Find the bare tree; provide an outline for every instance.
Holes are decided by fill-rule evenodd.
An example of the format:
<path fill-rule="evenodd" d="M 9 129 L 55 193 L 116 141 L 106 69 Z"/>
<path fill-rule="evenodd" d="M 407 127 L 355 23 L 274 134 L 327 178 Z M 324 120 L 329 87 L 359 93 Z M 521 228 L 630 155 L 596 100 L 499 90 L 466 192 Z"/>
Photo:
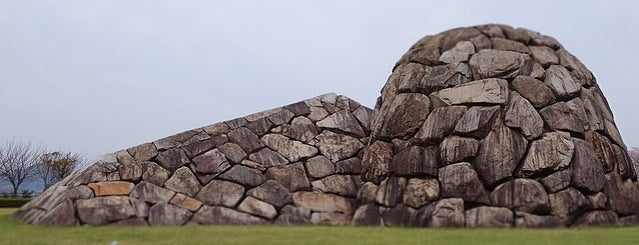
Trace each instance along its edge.
<path fill-rule="evenodd" d="M 13 189 L 13 197 L 17 196 L 19 187 L 26 181 L 32 178 L 35 174 L 35 166 L 40 160 L 43 150 L 41 146 L 35 146 L 30 143 L 25 143 L 13 141 L 9 141 L 0 146 L 0 176 L 10 183 Z"/>
<path fill-rule="evenodd" d="M 638 175 L 639 175 L 639 147 L 632 147 L 629 151 L 629 155 L 631 159 L 633 164 L 634 164 L 634 168 Z"/>
<path fill-rule="evenodd" d="M 67 176 L 71 174 L 76 168 L 82 164 L 83 158 L 81 154 L 77 153 L 55 151 L 48 153 L 44 154 L 41 156 L 37 166 L 37 174 L 43 182 L 46 189 L 55 183 L 63 179 Z"/>

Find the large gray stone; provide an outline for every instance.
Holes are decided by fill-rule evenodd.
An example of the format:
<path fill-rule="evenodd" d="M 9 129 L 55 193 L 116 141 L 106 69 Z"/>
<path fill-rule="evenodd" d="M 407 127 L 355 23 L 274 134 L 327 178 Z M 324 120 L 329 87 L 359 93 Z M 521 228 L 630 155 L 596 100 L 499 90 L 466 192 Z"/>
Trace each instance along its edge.
<path fill-rule="evenodd" d="M 457 124 L 459 120 L 464 114 L 466 112 L 467 108 L 463 106 L 447 106 L 434 109 L 428 116 L 426 120 L 423 125 L 414 137 L 414 138 L 424 142 L 436 142 L 441 140 L 451 133 Z"/>
<path fill-rule="evenodd" d="M 531 53 L 527 46 L 520 42 L 503 38 L 495 37 L 490 39 L 492 43 L 492 48 L 496 50 L 509 51 L 513 51 L 521 53 L 525 53 L 527 54 Z"/>
<path fill-rule="evenodd" d="M 297 117 L 292 120 L 291 124 L 285 124 L 275 128 L 270 131 L 273 133 L 277 133 L 298 141 L 307 142 L 315 137 L 318 133 L 318 129 L 315 125 L 309 118 L 303 117 Z M 329 114 L 326 112 L 327 116 Z"/>
<path fill-rule="evenodd" d="M 469 163 L 458 163 L 443 167 L 439 171 L 439 180 L 441 187 L 441 197 L 446 198 L 460 198 L 466 201 L 486 204 L 490 204 L 490 199 L 477 174 Z"/>
<path fill-rule="evenodd" d="M 556 55 L 554 50 L 546 46 L 528 46 L 529 50 L 531 51 L 532 55 L 533 58 L 544 66 L 547 66 L 555 64 L 559 64 L 559 57 Z"/>
<path fill-rule="evenodd" d="M 229 140 L 237 144 L 246 152 L 252 152 L 259 148 L 264 147 L 264 145 L 257 135 L 247 128 L 245 127 L 240 127 L 235 129 L 234 129 L 228 133 Z"/>
<path fill-rule="evenodd" d="M 324 192 L 337 194 L 341 196 L 354 197 L 356 196 L 358 191 L 356 185 L 351 176 L 347 175 L 331 175 L 315 181 L 311 183 L 314 190 L 318 190 Z"/>
<path fill-rule="evenodd" d="M 425 174 L 436 176 L 438 168 L 438 147 L 434 146 L 428 147 L 412 146 L 397 153 L 394 157 L 391 164 L 391 170 L 393 174 L 400 176 L 417 176 Z"/>
<path fill-rule="evenodd" d="M 178 148 L 172 148 L 165 151 L 160 152 L 156 158 L 156 161 L 163 167 L 171 171 L 174 171 L 179 168 L 190 162 L 189 158 L 187 156 L 182 149 Z"/>
<path fill-rule="evenodd" d="M 434 203 L 431 217 L 428 225 L 432 227 L 463 227 L 465 224 L 464 201 L 459 198 L 450 198 L 446 199 L 442 199 Z"/>
<path fill-rule="evenodd" d="M 49 226 L 65 226 L 78 225 L 79 221 L 75 214 L 75 208 L 71 200 L 67 199 L 45 214 L 38 220 L 38 224 Z"/>
<path fill-rule="evenodd" d="M 443 140 L 440 146 L 440 160 L 446 165 L 462 161 L 469 158 L 476 156 L 477 152 L 479 148 L 479 141 L 472 138 L 461 137 L 457 136 L 452 136 Z"/>
<path fill-rule="evenodd" d="M 218 180 L 212 180 L 200 190 L 195 198 L 205 203 L 203 204 L 216 206 L 220 205 L 228 207 L 234 207 L 240 200 L 244 195 L 244 187 L 238 184 L 226 181 Z"/>
<path fill-rule="evenodd" d="M 614 172 L 605 176 L 604 191 L 608 196 L 608 204 L 611 210 L 623 215 L 639 214 L 639 184 L 630 180 L 624 180 Z"/>
<path fill-rule="evenodd" d="M 516 227 L 533 228 L 547 228 L 558 227 L 563 225 L 561 220 L 555 216 L 549 215 L 539 216 L 541 215 L 535 215 L 523 212 L 515 212 L 515 223 Z"/>
<path fill-rule="evenodd" d="M 472 69 L 474 78 L 477 79 L 496 77 L 505 79 L 512 78 L 518 75 L 526 75 L 522 74 L 525 67 L 525 63 L 531 58 L 527 55 L 511 51 L 504 51 L 489 49 L 485 50 L 481 50 L 471 57 L 469 63 Z"/>
<path fill-rule="evenodd" d="M 562 222 L 567 224 L 570 223 L 577 217 L 590 207 L 590 205 L 586 197 L 577 190 L 573 188 L 569 188 L 553 194 L 549 194 L 548 196 L 551 206 L 551 213 L 555 216 L 562 220 Z"/>
<path fill-rule="evenodd" d="M 335 173 L 336 169 L 335 165 L 329 159 L 324 156 L 320 155 L 321 156 L 316 156 L 307 160 L 305 165 L 309 175 L 314 178 L 321 178 Z"/>
<path fill-rule="evenodd" d="M 514 179 L 497 186 L 491 194 L 491 199 L 493 205 L 530 213 L 543 213 L 549 211 L 550 205 L 548 197 L 542 185 L 533 180 L 527 179 Z"/>
<path fill-rule="evenodd" d="M 459 134 L 466 135 L 478 138 L 483 138 L 489 133 L 496 114 L 500 110 L 500 106 L 486 107 L 471 107 L 459 120 L 453 131 Z"/>
<path fill-rule="evenodd" d="M 502 179 L 512 176 L 515 169 L 525 153 L 527 142 L 522 135 L 503 125 L 492 130 L 485 139 L 481 141 L 479 150 L 476 157 L 472 163 L 479 176 L 487 186 L 493 186 Z"/>
<path fill-rule="evenodd" d="M 504 123 L 511 128 L 518 128 L 528 140 L 533 139 L 541 135 L 543 131 L 544 121 L 531 104 L 517 92 L 511 92 L 511 98 L 506 108 Z"/>
<path fill-rule="evenodd" d="M 539 181 L 549 193 L 554 193 L 559 191 L 569 186 L 571 181 L 571 171 L 569 169 L 565 170 L 558 171 L 540 179 Z"/>
<path fill-rule="evenodd" d="M 165 182 L 164 186 L 168 189 L 185 194 L 189 196 L 194 196 L 200 190 L 201 186 L 194 174 L 190 171 L 188 167 L 183 167 L 176 170 L 171 177 Z"/>
<path fill-rule="evenodd" d="M 378 122 L 373 124 L 374 126 L 372 133 L 374 137 L 383 138 L 394 138 L 406 135 L 411 135 L 415 133 L 417 129 L 421 126 L 428 115 L 430 111 L 431 105 L 429 98 L 425 95 L 418 93 L 406 93 L 402 94 L 399 94 L 383 104 L 380 110 L 381 112 L 381 117 Z"/>
<path fill-rule="evenodd" d="M 270 168 L 266 171 L 266 175 L 267 179 L 271 179 L 278 182 L 291 191 L 310 190 L 310 184 L 304 168 L 303 164 L 298 162 L 293 164 L 277 166 Z"/>
<path fill-rule="evenodd" d="M 436 200 L 439 196 L 440 189 L 439 182 L 435 179 L 424 179 L 414 178 L 408 180 L 404 193 L 403 198 L 403 203 L 408 206 L 415 208 L 418 208 L 432 201 Z"/>
<path fill-rule="evenodd" d="M 376 226 L 381 224 L 380 214 L 377 206 L 373 204 L 367 204 L 359 207 L 355 212 L 353 216 L 352 223 L 353 225 Z"/>
<path fill-rule="evenodd" d="M 618 225 L 620 222 L 618 216 L 615 212 L 611 211 L 602 211 L 596 210 L 598 211 L 591 211 L 584 214 L 575 220 L 575 222 L 570 226 L 575 227 L 582 227 L 599 226 L 603 226 Z"/>
<path fill-rule="evenodd" d="M 249 154 L 249 159 L 254 162 L 259 163 L 261 166 L 266 167 L 276 166 L 288 164 L 289 162 L 285 157 L 278 153 L 268 148 L 263 148 L 257 152 L 250 155 Z"/>
<path fill-rule="evenodd" d="M 584 122 L 580 121 L 580 116 L 575 113 L 565 102 L 558 102 L 554 104 L 543 109 L 539 111 L 541 116 L 545 122 L 551 129 L 556 130 L 569 131 L 577 133 L 584 133 Z"/>
<path fill-rule="evenodd" d="M 260 185 L 266 181 L 266 177 L 258 170 L 241 165 L 236 165 L 228 171 L 219 176 L 220 179 L 228 180 L 237 183 L 241 184 L 245 186 L 250 186 L 252 187 Z"/>
<path fill-rule="evenodd" d="M 237 144 L 228 142 L 230 143 L 221 144 L 217 149 L 223 153 L 226 158 L 234 163 L 240 163 L 247 157 L 247 153 Z"/>
<path fill-rule="evenodd" d="M 361 141 L 353 137 L 343 134 L 338 134 L 328 130 L 324 130 L 323 132 L 316 137 L 320 141 L 316 144 L 322 154 L 330 159 L 335 162 L 348 158 L 355 156 L 359 151 L 364 146 Z"/>
<path fill-rule="evenodd" d="M 362 174 L 363 180 L 378 183 L 386 176 L 390 173 L 390 166 L 392 161 L 393 153 L 392 144 L 387 143 L 382 141 L 375 141 L 366 148 L 365 148 L 362 160 Z"/>
<path fill-rule="evenodd" d="M 289 138 L 282 135 L 276 134 L 268 134 L 262 137 L 262 141 L 270 148 L 276 151 L 286 158 L 291 162 L 295 162 L 303 158 L 311 157 L 317 154 L 318 152 L 317 148 L 307 145 L 299 141 L 289 139 Z"/>
<path fill-rule="evenodd" d="M 81 222 L 92 225 L 103 225 L 111 222 L 135 216 L 135 212 L 130 203 L 128 197 L 122 196 L 108 196 L 106 197 L 99 197 L 83 200 L 78 200 L 76 203 L 78 216 Z"/>
<path fill-rule="evenodd" d="M 615 150 L 611 141 L 606 137 L 594 131 L 587 131 L 585 134 L 585 139 L 592 147 L 591 149 L 595 152 L 597 157 L 599 160 L 599 164 L 603 167 L 603 171 L 610 172 L 614 170 L 616 166 L 617 160 L 617 156 Z"/>
<path fill-rule="evenodd" d="M 352 115 L 350 111 L 346 110 L 341 110 L 332 114 L 320 121 L 315 124 L 319 127 L 323 128 L 336 129 L 348 133 L 356 135 L 360 137 L 365 137 L 366 135 L 358 120 Z"/>
<path fill-rule="evenodd" d="M 535 108 L 539 109 L 551 104 L 555 102 L 556 98 L 551 89 L 542 82 L 530 76 L 525 76 L 521 75 L 516 77 L 511 84 L 512 89 L 517 92 L 523 97 L 527 99 Z"/>
<path fill-rule="evenodd" d="M 248 195 L 238 206 L 238 210 L 244 212 L 258 216 L 268 219 L 272 219 L 277 215 L 277 211 L 274 206 L 268 203 L 262 201 Z"/>
<path fill-rule="evenodd" d="M 506 80 L 495 78 L 490 78 L 488 79 L 484 79 L 458 85 L 454 87 L 440 90 L 432 94 L 432 96 L 446 105 L 477 104 L 506 104 L 508 97 L 508 83 Z"/>
<path fill-rule="evenodd" d="M 575 149 L 573 159 L 570 165 L 571 171 L 571 185 L 577 188 L 587 190 L 590 192 L 597 192 L 602 189 L 605 181 L 604 172 L 602 166 L 595 153 L 596 152 L 589 143 L 581 139 L 573 138 L 573 142 Z"/>
<path fill-rule="evenodd" d="M 343 197 L 332 194 L 321 193 L 313 192 L 295 192 L 293 195 L 293 200 L 296 206 L 306 208 L 316 212 L 339 212 L 347 214 L 351 214 L 355 211 L 354 202 L 352 199 L 348 199 Z"/>
<path fill-rule="evenodd" d="M 391 207 L 397 204 L 402 201 L 403 194 L 406 187 L 407 181 L 405 178 L 389 177 L 381 182 L 377 190 L 376 197 L 376 202 L 384 206 Z"/>
<path fill-rule="evenodd" d="M 513 211 L 506 208 L 494 207 L 490 207 L 482 206 L 465 211 L 465 227 L 511 227 L 513 224 Z"/>
<path fill-rule="evenodd" d="M 287 204 L 292 202 L 292 197 L 287 188 L 274 180 L 267 180 L 263 184 L 248 191 L 246 195 L 254 197 L 258 199 L 266 202 L 273 205 L 278 208 L 280 208 Z"/>
<path fill-rule="evenodd" d="M 130 196 L 141 200 L 150 203 L 167 203 L 175 193 L 175 192 L 158 186 L 146 181 L 142 181 L 136 185 L 134 189 L 131 191 Z"/>
<path fill-rule="evenodd" d="M 452 49 L 444 51 L 438 60 L 447 63 L 455 63 L 464 62 L 468 61 L 470 55 L 475 54 L 475 48 L 472 42 L 468 41 L 459 41 Z"/>
<path fill-rule="evenodd" d="M 262 224 L 266 223 L 266 220 L 241 212 L 236 211 L 232 209 L 223 207 L 215 206 L 202 206 L 193 216 L 190 222 L 201 224 L 222 224 L 243 225 L 247 225 Z"/>
<path fill-rule="evenodd" d="M 140 145 L 129 148 L 127 151 L 135 160 L 137 162 L 142 162 L 147 161 L 151 159 L 157 155 L 157 150 L 154 144 L 152 143 L 145 143 Z"/>
<path fill-rule="evenodd" d="M 224 154 L 217 149 L 213 149 L 193 159 L 193 163 L 195 166 L 195 172 L 202 174 L 216 174 L 224 171 L 230 167 L 230 165 Z"/>
<path fill-rule="evenodd" d="M 568 133 L 554 132 L 544 134 L 541 139 L 539 139 L 532 142 L 521 167 L 519 176 L 527 177 L 537 175 L 552 170 L 556 170 L 567 167 L 570 164 L 573 154 L 575 148 L 570 136 Z"/>
<path fill-rule="evenodd" d="M 360 175 L 362 171 L 362 162 L 360 158 L 354 157 L 355 158 L 351 158 L 340 161 L 336 163 L 335 164 L 335 172 L 339 174 L 353 174 Z M 307 164 L 307 168 L 308 170 L 308 166 Z M 309 172 L 310 174 L 310 170 L 309 168 Z"/>
<path fill-rule="evenodd" d="M 149 210 L 149 215 L 148 220 L 149 224 L 153 226 L 162 225 L 181 225 L 185 223 L 190 217 L 191 219 L 192 214 L 189 210 L 170 204 L 163 203 L 152 206 Z"/>
<path fill-rule="evenodd" d="M 565 67 L 557 65 L 552 65 L 546 70 L 544 82 L 552 89 L 557 97 L 562 98 L 566 98 L 574 96 L 579 92 L 581 88 L 580 84 L 575 81 L 569 71 Z"/>

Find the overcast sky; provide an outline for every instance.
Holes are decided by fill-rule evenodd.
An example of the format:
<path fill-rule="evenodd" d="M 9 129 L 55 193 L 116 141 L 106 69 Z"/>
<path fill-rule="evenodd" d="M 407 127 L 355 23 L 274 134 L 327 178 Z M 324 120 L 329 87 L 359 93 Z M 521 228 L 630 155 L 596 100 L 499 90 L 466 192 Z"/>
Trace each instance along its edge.
<path fill-rule="evenodd" d="M 456 27 L 490 23 L 501 23 L 532 29 L 556 38 L 593 71 L 610 103 L 627 146 L 639 146 L 639 119 L 637 109 L 639 58 L 639 5 L 634 1 L 316 1 L 87 1 L 22 1 L 0 0 L 0 140 L 32 141 L 54 149 L 82 152 L 90 158 L 190 129 L 294 102 L 328 92 L 343 94 L 372 107 L 395 62 L 420 37 Z"/>

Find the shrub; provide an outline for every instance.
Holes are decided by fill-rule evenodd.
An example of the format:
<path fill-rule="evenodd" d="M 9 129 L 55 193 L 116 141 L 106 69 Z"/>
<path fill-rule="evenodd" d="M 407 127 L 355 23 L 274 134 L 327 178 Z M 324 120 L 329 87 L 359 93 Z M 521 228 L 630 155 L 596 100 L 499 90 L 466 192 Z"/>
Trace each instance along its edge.
<path fill-rule="evenodd" d="M 32 199 L 28 198 L 0 198 L 0 208 L 18 208 L 25 204 Z"/>

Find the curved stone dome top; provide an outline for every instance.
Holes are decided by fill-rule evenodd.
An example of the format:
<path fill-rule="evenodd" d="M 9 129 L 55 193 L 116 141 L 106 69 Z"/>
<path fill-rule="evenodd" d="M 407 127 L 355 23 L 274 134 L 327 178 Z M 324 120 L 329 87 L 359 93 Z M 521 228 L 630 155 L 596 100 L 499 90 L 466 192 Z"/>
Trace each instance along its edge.
<path fill-rule="evenodd" d="M 334 224 L 474 227 L 483 226 L 514 227 L 588 226 L 639 222 L 639 187 L 636 175 L 608 105 L 591 72 L 553 38 L 532 31 L 501 25 L 484 25 L 455 29 L 421 39 L 397 63 L 373 111 L 342 95 L 328 94 L 285 106 L 192 130 L 119 151 L 64 179 L 21 208 L 16 217 L 25 223 L 47 225 L 171 225 L 219 223 L 228 224 L 259 224 L 272 222 L 282 224 L 330 223 Z"/>
<path fill-rule="evenodd" d="M 467 209 L 477 207 L 473 217 L 480 216 L 478 220 L 492 220 L 501 213 L 517 212 L 523 223 L 530 223 L 533 217 L 558 218 L 562 225 L 616 222 L 618 216 L 636 214 L 639 208 L 636 175 L 623 142 L 615 125 L 611 111 L 591 72 L 575 57 L 553 38 L 529 30 L 502 25 L 483 25 L 455 29 L 422 38 L 398 61 L 382 91 L 374 111 L 370 143 L 363 157 L 363 180 L 384 184 L 395 178 L 408 179 L 437 179 L 440 185 L 439 198 L 462 198 Z M 398 184 L 395 189 L 406 188 Z"/>

